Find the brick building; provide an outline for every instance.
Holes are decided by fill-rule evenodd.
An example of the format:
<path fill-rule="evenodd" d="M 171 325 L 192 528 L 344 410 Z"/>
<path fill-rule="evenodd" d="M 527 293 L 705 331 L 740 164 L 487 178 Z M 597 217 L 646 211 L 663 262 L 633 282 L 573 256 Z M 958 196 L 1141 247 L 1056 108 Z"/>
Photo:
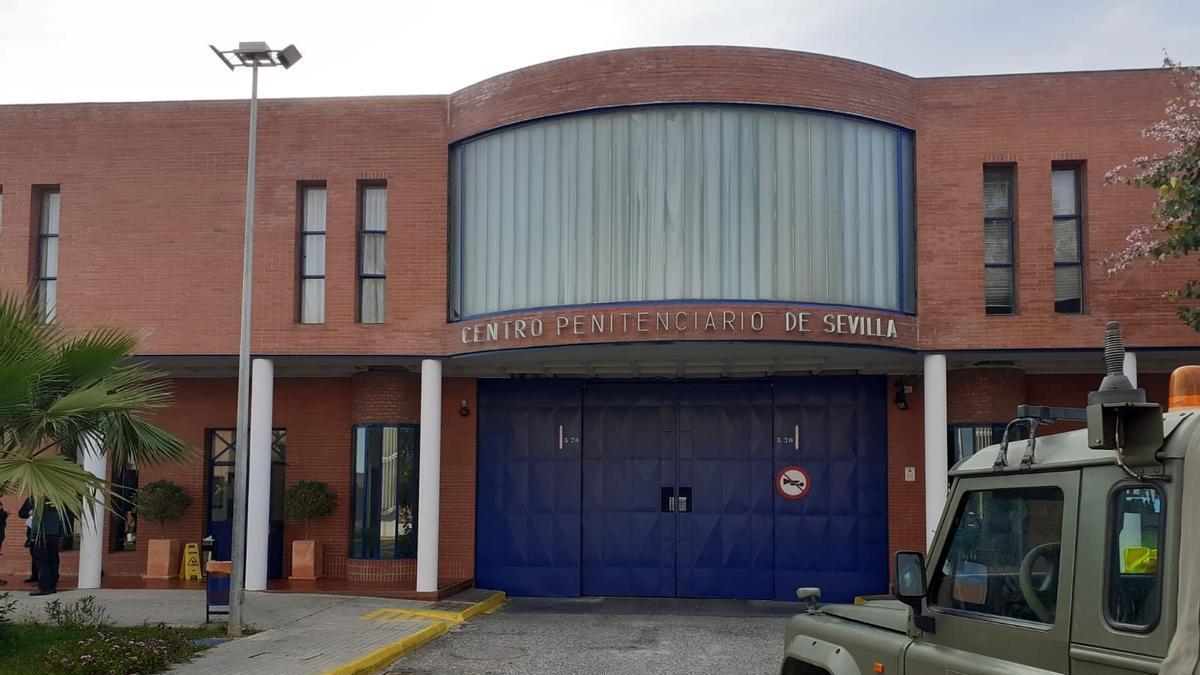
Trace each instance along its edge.
<path fill-rule="evenodd" d="M 1168 73 L 1148 70 L 921 79 L 825 55 L 747 48 L 679 47 L 581 55 L 504 74 L 449 95 L 264 101 L 260 104 L 252 341 L 257 391 L 274 394 L 251 418 L 275 429 L 272 476 L 251 474 L 251 502 L 271 503 L 269 536 L 251 538 L 250 555 L 267 559 L 267 576 L 285 576 L 302 524 L 281 521 L 279 492 L 299 480 L 324 480 L 339 496 L 336 515 L 311 524 L 330 577 L 397 584 L 468 579 L 517 594 L 790 597 L 796 585 L 822 585 L 830 598 L 886 590 L 889 552 L 925 545 L 926 517 L 942 509 L 946 465 L 994 441 L 1020 402 L 1079 406 L 1098 380 L 1103 323 L 1118 318 L 1133 352 L 1127 366 L 1154 401 L 1165 401 L 1167 372 L 1196 358 L 1197 339 L 1159 296 L 1191 271 L 1173 263 L 1108 277 L 1101 263 L 1150 212 L 1153 194 L 1102 184 L 1107 169 L 1153 149 L 1139 132 L 1158 118 L 1171 91 Z M 36 288 L 47 313 L 66 326 L 115 325 L 141 333 L 140 356 L 172 376 L 177 403 L 157 420 L 198 449 L 183 467 L 109 467 L 109 478 L 129 487 L 168 477 L 193 495 L 187 519 L 165 527 L 165 535 L 193 542 L 210 533 L 228 548 L 246 152 L 246 102 L 188 102 L 0 106 L 0 288 Z M 156 526 L 133 516 L 107 519 L 103 565 L 106 575 L 140 575 Z M 0 569 L 21 574 L 26 561 L 14 517 Z"/>

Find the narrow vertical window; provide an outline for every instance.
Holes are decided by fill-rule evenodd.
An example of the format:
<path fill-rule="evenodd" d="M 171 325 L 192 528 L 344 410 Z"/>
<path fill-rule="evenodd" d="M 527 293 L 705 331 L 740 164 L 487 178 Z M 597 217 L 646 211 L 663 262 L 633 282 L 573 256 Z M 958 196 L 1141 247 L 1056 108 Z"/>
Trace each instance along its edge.
<path fill-rule="evenodd" d="M 324 323 L 326 262 L 326 189 L 324 185 L 301 186 L 300 198 L 301 210 L 301 224 L 300 241 L 301 253 L 300 276 L 300 323 L 317 324 Z"/>
<path fill-rule="evenodd" d="M 1010 165 L 984 168 L 984 209 L 985 305 L 987 314 L 1013 314 L 1015 310 L 1014 250 L 1014 211 L 1013 204 L 1014 172 Z"/>
<path fill-rule="evenodd" d="M 1059 313 L 1081 313 L 1083 309 L 1082 240 L 1083 224 L 1081 202 L 1081 169 L 1077 167 L 1054 168 L 1052 175 L 1055 311 Z"/>
<path fill-rule="evenodd" d="M 364 184 L 360 186 L 359 205 L 359 322 L 364 323 L 383 323 L 385 319 L 385 294 L 386 274 L 387 186 L 374 184 Z"/>
<path fill-rule="evenodd" d="M 46 188 L 37 190 L 38 210 L 38 224 L 36 294 L 37 307 L 43 322 L 52 324 L 56 318 L 59 245 L 60 195 L 56 188 Z"/>

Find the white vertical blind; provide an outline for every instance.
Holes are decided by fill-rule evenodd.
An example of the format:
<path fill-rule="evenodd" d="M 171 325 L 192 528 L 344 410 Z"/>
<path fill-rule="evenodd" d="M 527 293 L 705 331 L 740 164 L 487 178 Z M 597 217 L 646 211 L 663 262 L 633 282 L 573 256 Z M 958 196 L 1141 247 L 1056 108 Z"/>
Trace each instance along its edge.
<path fill-rule="evenodd" d="M 56 322 L 60 212 L 60 193 L 56 190 L 45 190 L 40 193 L 41 198 L 39 212 L 37 301 L 42 320 L 46 323 Z"/>
<path fill-rule="evenodd" d="M 303 198 L 301 284 L 301 298 L 300 319 L 302 323 L 324 323 L 326 261 L 325 257 L 327 192 L 325 187 L 305 187 L 302 192 Z"/>
<path fill-rule="evenodd" d="M 522 308 L 625 301 L 693 299 L 780 300 L 830 303 L 913 311 L 912 254 L 911 135 L 896 128 L 834 115 L 749 106 L 677 105 L 645 107 L 563 117 L 513 128 L 462 143 L 453 149 L 451 177 L 451 311 L 455 317 Z"/>
<path fill-rule="evenodd" d="M 386 258 L 387 226 L 387 187 L 373 186 L 363 186 L 361 193 L 360 215 L 359 266 L 360 298 L 359 314 L 361 323 L 383 323 L 385 319 Z"/>

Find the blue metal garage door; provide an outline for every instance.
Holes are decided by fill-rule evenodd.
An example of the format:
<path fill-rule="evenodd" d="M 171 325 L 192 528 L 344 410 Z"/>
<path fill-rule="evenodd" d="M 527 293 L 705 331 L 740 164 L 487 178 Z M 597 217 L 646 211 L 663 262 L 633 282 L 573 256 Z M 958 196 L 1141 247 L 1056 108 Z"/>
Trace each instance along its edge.
<path fill-rule="evenodd" d="M 616 595 L 793 599 L 796 586 L 821 585 L 828 600 L 846 600 L 856 594 L 886 591 L 887 564 L 885 393 L 882 377 L 811 377 L 747 383 L 587 383 L 553 380 L 481 380 L 479 388 L 479 461 L 476 584 L 524 596 Z M 775 490 L 776 473 L 788 466 L 801 466 L 812 481 L 804 498 L 789 501 Z"/>
<path fill-rule="evenodd" d="M 578 381 L 479 380 L 476 581 L 479 587 L 502 589 L 516 596 L 580 596 L 580 461 L 579 452 L 581 385 Z"/>

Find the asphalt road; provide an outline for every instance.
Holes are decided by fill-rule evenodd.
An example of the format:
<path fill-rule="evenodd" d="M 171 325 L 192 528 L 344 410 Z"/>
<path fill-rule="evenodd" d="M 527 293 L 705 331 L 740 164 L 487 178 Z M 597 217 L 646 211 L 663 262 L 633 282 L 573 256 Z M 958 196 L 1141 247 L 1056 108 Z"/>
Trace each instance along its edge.
<path fill-rule="evenodd" d="M 752 601 L 618 598 L 548 599 L 515 598 L 492 614 L 478 617 L 430 643 L 392 665 L 388 675 L 477 674 L 500 673 L 549 675 L 553 674 L 634 673 L 642 675 L 661 673 L 705 673 L 738 674 L 777 673 L 782 658 L 784 624 L 799 608 L 799 604 Z"/>

